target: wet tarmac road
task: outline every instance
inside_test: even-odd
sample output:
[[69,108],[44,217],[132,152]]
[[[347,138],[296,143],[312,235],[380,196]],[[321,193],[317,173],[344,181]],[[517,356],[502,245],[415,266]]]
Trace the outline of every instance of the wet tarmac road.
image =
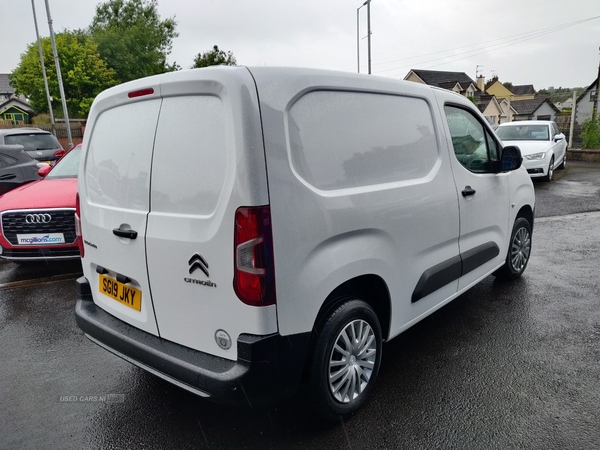
[[292,402],[264,411],[235,410],[206,402],[119,359],[85,339],[75,323],[73,274],[78,270],[77,264],[25,267],[0,262],[0,448],[87,448],[93,449],[148,448],[200,448],[213,449],[246,448],[329,448],[333,449],[412,448],[504,449],[508,448],[567,449],[600,448],[600,310],[599,306],[600,220],[600,212],[600,164],[572,164],[551,183],[536,183],[537,203],[533,255],[524,277],[513,283],[500,283],[491,277],[386,345],[378,385],[369,404],[346,422],[327,427],[314,419],[303,402]]

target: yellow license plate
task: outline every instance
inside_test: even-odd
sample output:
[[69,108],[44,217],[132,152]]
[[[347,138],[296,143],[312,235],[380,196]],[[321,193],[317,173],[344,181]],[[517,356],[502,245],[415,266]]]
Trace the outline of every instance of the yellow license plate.
[[100,274],[99,277],[99,291],[103,294],[129,307],[138,311],[141,311],[141,291],[104,275]]

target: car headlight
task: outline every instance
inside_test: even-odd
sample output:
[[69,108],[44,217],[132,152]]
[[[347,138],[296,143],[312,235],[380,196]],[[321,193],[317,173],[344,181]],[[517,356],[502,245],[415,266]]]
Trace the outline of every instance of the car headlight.
[[540,160],[545,158],[546,154],[545,152],[542,152],[533,154],[529,155],[525,155],[524,158],[530,160]]

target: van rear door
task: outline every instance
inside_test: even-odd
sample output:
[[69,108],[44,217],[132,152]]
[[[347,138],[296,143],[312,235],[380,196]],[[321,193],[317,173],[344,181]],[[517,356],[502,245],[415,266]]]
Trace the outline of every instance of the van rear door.
[[145,241],[145,234],[149,209],[151,161],[156,129],[161,103],[159,87],[144,86],[145,90],[133,90],[130,84],[114,88],[100,95],[96,101],[90,117],[89,141],[84,143],[83,176],[79,178],[80,204],[85,256],[82,261],[85,275],[89,281],[95,303],[114,316],[154,335],[158,333],[147,276]]
[[161,93],[163,100],[155,141],[151,175],[151,198],[146,237],[148,272],[158,327],[162,338],[198,350],[233,360],[237,358],[237,339],[240,334],[266,335],[277,331],[275,306],[256,307],[247,305],[238,299],[233,288],[234,268],[234,219],[237,208],[269,204],[263,143],[257,94],[253,79],[246,68],[226,68],[220,67],[174,73],[161,77]]

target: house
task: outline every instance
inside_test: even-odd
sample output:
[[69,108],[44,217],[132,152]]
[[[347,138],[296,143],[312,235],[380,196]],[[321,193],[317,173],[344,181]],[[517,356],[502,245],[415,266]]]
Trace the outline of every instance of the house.
[[514,93],[507,88],[501,83],[499,81],[497,76],[495,76],[485,84],[483,91],[489,94],[494,96],[499,99],[507,99],[514,100]]
[[572,109],[574,103],[572,98],[568,98],[563,102],[559,102],[555,103],[556,107],[561,110],[566,109]]
[[498,77],[496,75],[486,83],[483,90],[487,93],[495,96],[500,99],[510,99],[511,101],[518,100],[530,100],[534,99],[536,93],[533,85],[530,84],[526,85],[514,85],[509,88],[500,83]]
[[499,100],[499,104],[502,111],[501,123],[509,122],[514,120],[517,114],[517,112],[511,104],[510,100],[505,98]]
[[408,74],[404,77],[404,80],[411,81],[438,87],[453,91],[467,97],[474,97],[476,92],[478,91],[476,83],[466,73],[462,72],[435,71],[429,70],[411,69]]
[[556,106],[546,97],[537,97],[533,99],[511,101],[510,105],[515,111],[515,115],[514,120],[550,120],[554,121],[556,116],[560,112]]
[[33,113],[33,110],[26,101],[25,96],[16,96],[14,88],[11,86],[9,76],[8,74],[0,74],[0,121],[8,121],[15,125],[22,123],[28,124]]
[[575,119],[576,123],[581,124],[587,119],[589,119],[592,117],[592,113],[596,98],[597,94],[596,86],[597,88],[598,78],[576,99],[576,115]]
[[26,103],[17,98],[13,98],[0,103],[0,121],[10,122],[14,125],[25,124],[31,123],[31,117],[33,114],[33,109]]
[[512,85],[509,89],[514,95],[514,100],[530,100],[535,98],[536,92],[533,85],[529,84],[527,85]]
[[496,126],[504,122],[503,118],[506,116],[500,105],[497,99],[492,95],[486,94],[482,92],[478,91],[475,94],[476,104],[478,108],[487,119],[492,126]]

